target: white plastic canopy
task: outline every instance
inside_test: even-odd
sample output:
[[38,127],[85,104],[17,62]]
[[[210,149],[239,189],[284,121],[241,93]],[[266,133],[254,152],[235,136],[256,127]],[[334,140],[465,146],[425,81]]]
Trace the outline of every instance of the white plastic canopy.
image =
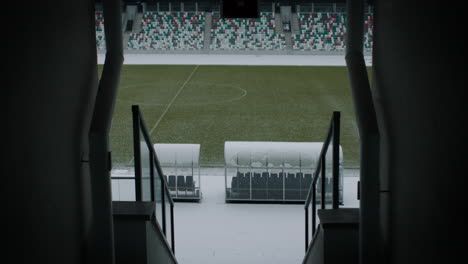
[[199,167],[200,151],[200,144],[168,144],[154,144],[154,148],[160,164],[163,167]]
[[[234,141],[226,141],[224,149],[225,162],[225,166],[229,168],[245,167],[260,168],[289,168],[293,169],[306,168],[315,168],[322,148],[323,142],[256,142]],[[330,144],[327,152],[326,159],[327,165],[331,164],[332,156],[332,145]],[[342,164],[343,156],[341,145],[339,148],[339,158],[340,164]]]

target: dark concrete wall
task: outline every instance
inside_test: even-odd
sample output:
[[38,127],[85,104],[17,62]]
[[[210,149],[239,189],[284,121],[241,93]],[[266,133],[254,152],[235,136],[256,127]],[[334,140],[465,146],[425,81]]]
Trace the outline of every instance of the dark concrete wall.
[[146,226],[147,236],[146,240],[147,246],[147,263],[162,264],[177,264],[177,261],[171,251],[167,243],[163,234],[159,228],[155,226],[155,224],[150,222],[146,222]]
[[311,264],[324,263],[324,239],[323,230],[319,227],[313,241],[311,244],[309,249],[305,256],[303,263],[304,264]]
[[464,211],[461,197],[465,189],[460,171],[463,161],[461,155],[461,143],[466,135],[466,130],[461,127],[466,119],[462,112],[465,100],[463,94],[465,85],[461,54],[465,48],[456,35],[463,31],[460,20],[462,16],[455,6],[429,1],[383,1],[375,1],[375,29],[373,59],[373,81],[372,90],[381,136],[381,191],[381,227],[384,243],[381,249],[383,258],[381,263],[433,263],[436,259],[456,256],[457,243],[455,239],[460,234],[459,230],[461,218],[457,215]]
[[325,252],[325,256],[324,263],[329,264],[338,264],[342,263],[353,264],[359,264],[359,225],[357,224],[355,225],[330,227],[328,228],[324,228],[323,232]]
[[115,254],[116,264],[135,263],[133,264],[143,263],[147,263],[147,253],[146,237],[147,227],[145,221],[137,221],[130,219],[116,219],[114,222]]
[[138,219],[118,219],[114,218],[114,230],[115,240],[116,264],[122,263],[123,264],[127,263],[142,264],[152,263],[165,264],[173,264],[177,263],[174,256],[166,243],[163,233],[151,221]]
[[6,145],[8,177],[7,182],[9,224],[7,229],[11,239],[7,241],[9,248],[19,249],[11,262],[22,263],[84,263],[85,249],[89,221],[89,178],[87,164],[82,162],[83,153],[87,152],[87,138],[93,102],[97,88],[97,68],[94,13],[94,1],[82,0],[80,1],[34,1],[26,3],[16,3],[15,8],[9,10],[15,18],[7,28],[13,30],[3,34],[8,37],[6,52],[8,68],[7,83],[2,89],[7,92],[7,140]]
[[303,264],[337,264],[344,263],[355,264],[359,263],[359,217],[360,219],[359,209],[355,208],[345,208],[341,209],[333,209],[319,210],[318,215],[320,223],[319,228],[304,259]]
[[154,214],[155,206],[154,202],[115,202],[113,204],[114,234],[115,240],[116,264],[122,263],[123,264],[129,263],[138,264],[156,263],[161,264],[173,264],[177,263],[174,255],[165,239],[163,232],[155,221]]

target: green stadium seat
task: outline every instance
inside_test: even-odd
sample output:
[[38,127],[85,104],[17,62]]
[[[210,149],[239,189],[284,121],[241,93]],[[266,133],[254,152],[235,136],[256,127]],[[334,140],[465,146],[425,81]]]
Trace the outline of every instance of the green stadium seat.
[[[330,51],[343,51],[345,48],[346,15],[342,13],[302,13],[298,15],[299,23],[299,34],[295,34],[292,36],[293,48],[295,50]],[[373,14],[366,14],[365,25],[364,47],[366,51],[370,51],[372,47],[373,18]]]
[[215,12],[213,14],[212,22],[211,39],[210,48],[216,50],[281,50],[286,48],[285,39],[284,34],[277,34],[275,30],[275,23],[273,13],[262,12],[259,19],[221,19],[219,13]]
[[128,43],[129,49],[138,50],[198,50],[203,48],[205,15],[203,12],[146,12],[143,17],[141,24],[141,31],[130,35]]
[[104,25],[104,20],[103,16],[101,12],[95,12],[95,21],[96,41],[96,46],[98,50],[106,49],[105,48],[105,44]]

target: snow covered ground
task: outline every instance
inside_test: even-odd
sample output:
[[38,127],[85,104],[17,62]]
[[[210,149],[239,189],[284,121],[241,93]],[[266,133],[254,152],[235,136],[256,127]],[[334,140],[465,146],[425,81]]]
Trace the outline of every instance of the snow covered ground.
[[[225,203],[225,184],[223,168],[206,168],[201,170],[201,189],[204,197],[200,203],[175,203],[175,226],[176,256],[179,262],[185,264],[236,264],[241,263],[250,264],[270,264],[301,263],[305,253],[304,248],[305,226],[304,206],[300,204],[245,204]],[[344,207],[358,207],[359,203],[356,197],[357,185],[359,170],[353,169],[345,169],[344,176]],[[130,176],[131,173],[123,171],[114,171],[113,176]]]
[[[346,66],[344,55],[239,55],[217,54],[124,54],[124,64],[133,65],[262,65],[305,66]],[[98,64],[104,64],[105,54],[98,54]],[[365,56],[366,66],[372,66],[372,61],[370,56]]]
[[[176,255],[179,263],[190,264],[236,264],[240,263],[251,264],[270,264],[301,263],[305,253],[304,245],[305,231],[305,214],[303,205],[289,204],[233,204],[224,202],[224,177],[216,176],[202,176],[202,183],[203,199],[199,204],[183,203],[177,203],[175,207]],[[344,207],[359,207],[356,197],[356,189],[357,177],[344,177]]]

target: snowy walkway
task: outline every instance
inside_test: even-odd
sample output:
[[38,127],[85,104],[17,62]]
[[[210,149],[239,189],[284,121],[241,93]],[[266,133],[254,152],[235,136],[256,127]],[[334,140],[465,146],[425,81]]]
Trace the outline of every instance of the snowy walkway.
[[[211,54],[124,54],[124,64],[133,65],[253,65],[302,66],[347,66],[343,55],[338,56],[332,55],[233,55]],[[104,64],[105,54],[98,54],[98,64]],[[365,57],[366,65],[372,66],[371,57]]]
[[[304,208],[302,204],[247,204],[225,203],[225,189],[224,168],[201,168],[201,189],[204,197],[200,203],[176,203],[174,212],[176,247],[176,256],[180,264],[236,264],[240,263],[251,264],[288,264],[301,263],[305,253],[304,248],[305,229],[304,224]],[[357,198],[357,184],[359,173],[359,169],[345,169],[344,174],[344,207],[360,207]],[[124,190],[117,191],[116,184],[113,184],[113,193],[119,198],[134,197],[134,192],[128,190],[134,189],[134,182],[121,186]],[[126,177],[133,176],[133,170],[117,169],[112,172],[113,177]]]
[[[301,263],[305,254],[304,247],[305,228],[304,223],[304,206],[292,204],[239,204],[225,203],[224,182],[224,176],[202,176],[201,181],[204,199],[199,203],[177,203],[175,207],[176,256],[179,262],[185,264],[270,264]],[[359,207],[356,198],[356,184],[359,177],[344,177],[344,207]]]

